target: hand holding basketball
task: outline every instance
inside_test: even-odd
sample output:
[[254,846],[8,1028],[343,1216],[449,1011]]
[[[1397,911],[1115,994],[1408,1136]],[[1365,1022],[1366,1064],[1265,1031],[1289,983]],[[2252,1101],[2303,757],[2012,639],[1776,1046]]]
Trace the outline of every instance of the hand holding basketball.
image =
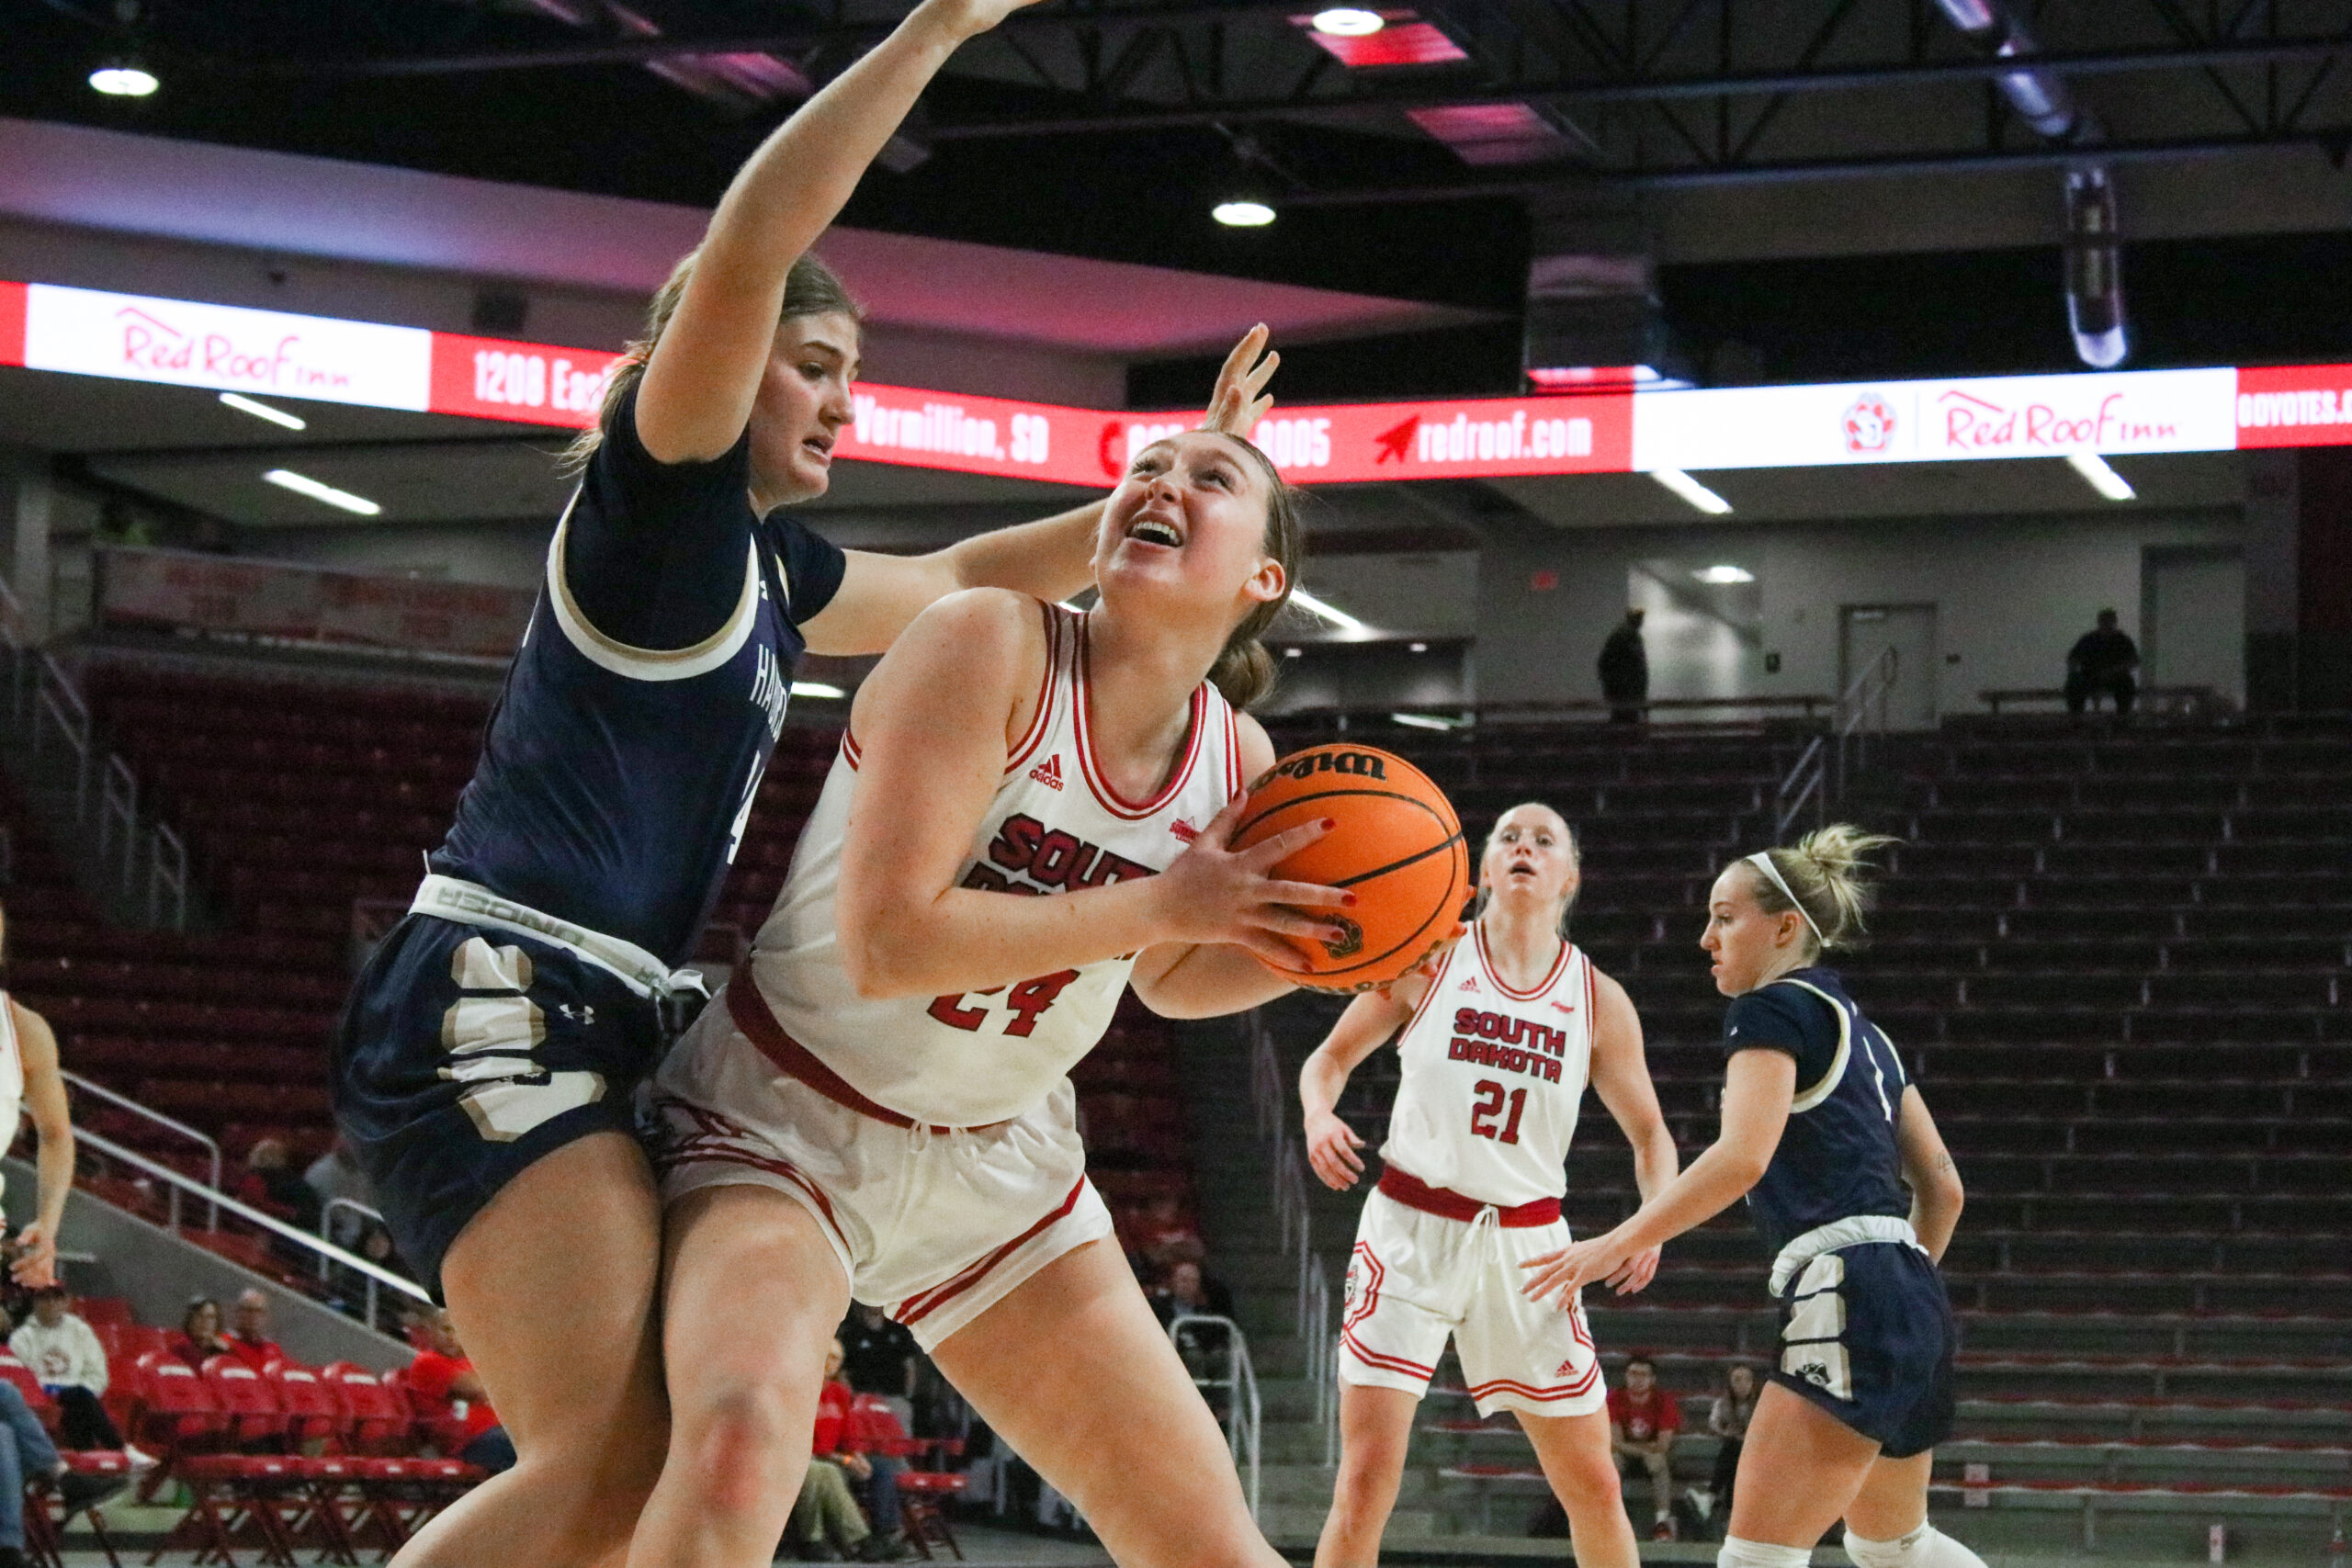
[[1283,939],[1311,943],[1342,940],[1343,929],[1304,911],[1354,905],[1357,896],[1341,889],[1272,877],[1272,869],[1283,859],[1306,848],[1330,829],[1329,821],[1316,818],[1248,846],[1229,845],[1249,799],[1235,798],[1201,829],[1189,847],[1151,885],[1160,902],[1167,941],[1237,944],[1272,964],[1296,964],[1299,951]]
[[1317,945],[1272,956],[1261,948],[1251,950],[1283,978],[1301,987],[1345,994],[1384,987],[1409,973],[1463,931],[1459,918],[1469,893],[1469,859],[1457,817],[1442,790],[1405,759],[1373,748],[1331,742],[1285,756],[1252,785],[1236,846],[1283,843],[1302,820],[1331,820],[1337,827],[1287,852],[1275,868],[1287,876],[1354,889],[1362,902],[1330,922],[1344,929],[1340,939],[1316,938]]

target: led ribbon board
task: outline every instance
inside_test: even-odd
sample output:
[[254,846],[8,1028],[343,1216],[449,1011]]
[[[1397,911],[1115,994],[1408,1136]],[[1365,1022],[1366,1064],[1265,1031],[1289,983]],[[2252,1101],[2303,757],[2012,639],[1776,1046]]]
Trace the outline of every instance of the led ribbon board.
[[[2352,444],[2352,366],[2120,372],[1278,408],[1252,434],[1288,479],[1300,484],[2042,457]],[[605,352],[48,285],[0,282],[0,364],[121,379],[575,428],[593,423],[615,355]],[[1196,414],[1112,412],[860,382],[837,455],[865,461],[1102,488],[1115,481],[1145,445],[1192,425]]]

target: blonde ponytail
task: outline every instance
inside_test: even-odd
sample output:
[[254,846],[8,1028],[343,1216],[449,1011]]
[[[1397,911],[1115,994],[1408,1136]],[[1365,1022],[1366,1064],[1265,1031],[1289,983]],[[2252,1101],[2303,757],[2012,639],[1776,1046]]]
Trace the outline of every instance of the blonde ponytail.
[[1875,892],[1861,874],[1872,869],[1862,858],[1878,849],[1901,842],[1892,836],[1871,833],[1850,824],[1838,823],[1809,832],[1792,848],[1775,848],[1765,852],[1787,886],[1787,894],[1761,874],[1753,876],[1756,903],[1768,915],[1798,908],[1810,922],[1823,950],[1857,946],[1865,931],[1865,914],[1875,902]]

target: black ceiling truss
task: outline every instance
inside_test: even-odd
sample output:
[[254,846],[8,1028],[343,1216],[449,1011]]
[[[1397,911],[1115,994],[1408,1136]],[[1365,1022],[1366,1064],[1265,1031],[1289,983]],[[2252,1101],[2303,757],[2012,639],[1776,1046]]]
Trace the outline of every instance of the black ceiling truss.
[[[2271,144],[2316,143],[2340,160],[2352,141],[2352,0],[2049,0],[2032,7],[2042,51],[2005,61],[1979,53],[1945,20],[1934,0],[1420,0],[1419,9],[1468,51],[1457,66],[1348,71],[1295,25],[1308,0],[1046,0],[966,50],[932,96],[922,136],[931,145],[1152,137],[1193,130],[1274,154],[1279,127],[1413,141],[1438,156],[1407,165],[1401,185],[1294,157],[1294,198],[1321,204],[1508,194],[1589,180],[1656,187],[2063,163],[2069,149],[2044,144],[2007,108],[1993,85],[2024,62],[2088,87],[2109,133],[2097,152],[2110,162],[2230,155]],[[888,32],[903,0],[626,0],[665,30],[640,35],[600,0],[579,0],[573,10],[614,17],[609,27],[567,27],[527,0],[147,0],[146,39],[219,72],[322,82],[647,67],[716,56],[772,54],[820,82]],[[1406,118],[1409,110],[1528,105],[1562,132],[1555,159],[1498,172],[1453,164]],[[12,0],[92,22],[106,14],[90,0]]]

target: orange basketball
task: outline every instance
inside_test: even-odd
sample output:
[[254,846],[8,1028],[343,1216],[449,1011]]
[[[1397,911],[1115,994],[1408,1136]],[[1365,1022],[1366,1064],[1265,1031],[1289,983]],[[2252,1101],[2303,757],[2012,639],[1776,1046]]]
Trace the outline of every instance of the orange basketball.
[[1359,897],[1353,908],[1310,911],[1349,932],[1337,943],[1291,943],[1299,953],[1300,967],[1267,966],[1302,987],[1341,994],[1367,990],[1406,975],[1453,931],[1469,892],[1469,862],[1459,819],[1446,796],[1426,775],[1400,756],[1342,741],[1308,748],[1283,759],[1253,784],[1233,846],[1243,849],[1289,829],[1329,818],[1338,825],[1324,837],[1282,861],[1272,874],[1283,879],[1346,888]]

